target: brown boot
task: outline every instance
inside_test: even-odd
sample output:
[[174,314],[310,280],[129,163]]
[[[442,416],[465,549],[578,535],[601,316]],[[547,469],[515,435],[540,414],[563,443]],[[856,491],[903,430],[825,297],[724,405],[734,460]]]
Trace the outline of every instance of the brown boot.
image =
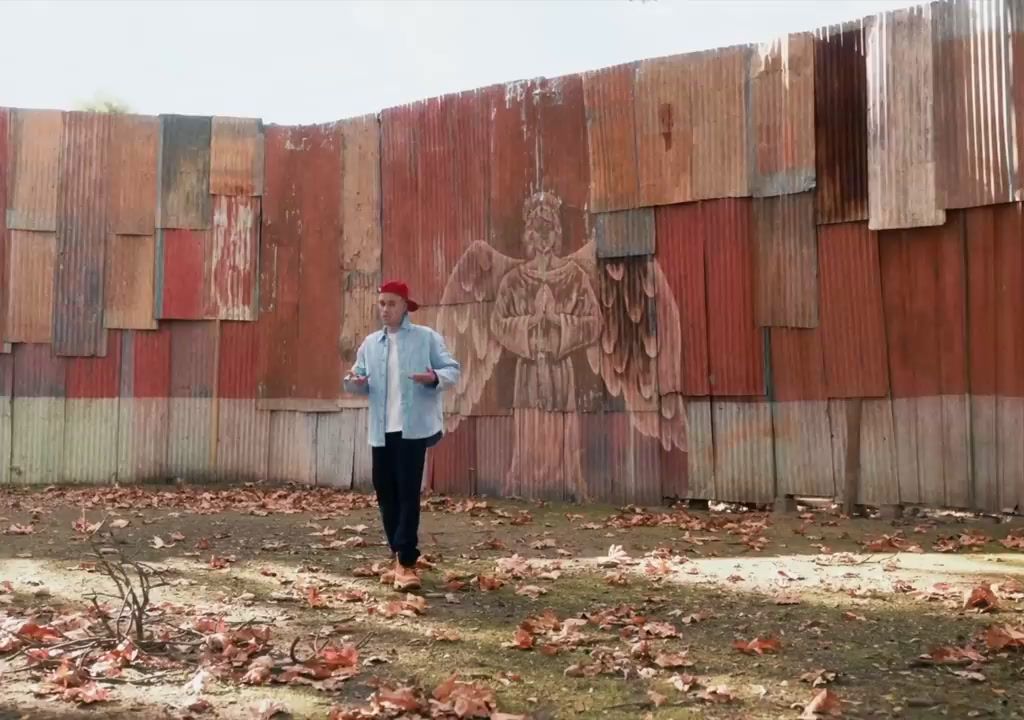
[[399,564],[396,567],[393,586],[395,590],[403,592],[420,588],[421,584],[420,579],[414,567],[406,567]]

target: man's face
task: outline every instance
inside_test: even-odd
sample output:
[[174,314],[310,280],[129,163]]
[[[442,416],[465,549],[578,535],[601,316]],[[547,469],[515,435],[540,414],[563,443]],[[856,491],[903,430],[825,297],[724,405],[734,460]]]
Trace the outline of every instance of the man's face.
[[555,251],[560,240],[560,229],[553,223],[543,218],[534,218],[528,224],[525,230],[525,243],[528,249],[539,255],[549,254]]
[[387,326],[396,326],[405,313],[406,307],[406,303],[400,296],[390,293],[380,293],[378,299],[378,306],[381,322]]

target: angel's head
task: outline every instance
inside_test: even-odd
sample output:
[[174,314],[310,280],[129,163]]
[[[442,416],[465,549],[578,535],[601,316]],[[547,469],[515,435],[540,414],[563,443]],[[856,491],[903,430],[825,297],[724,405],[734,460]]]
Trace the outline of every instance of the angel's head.
[[560,217],[561,200],[552,193],[542,191],[533,194],[524,202],[523,215],[525,225],[523,241],[529,256],[552,254],[560,254],[562,244],[562,231]]

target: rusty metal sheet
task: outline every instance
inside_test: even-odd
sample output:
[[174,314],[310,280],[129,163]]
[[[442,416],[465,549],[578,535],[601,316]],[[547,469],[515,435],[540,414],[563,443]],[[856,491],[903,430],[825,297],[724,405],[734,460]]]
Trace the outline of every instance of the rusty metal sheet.
[[121,362],[122,366],[118,426],[118,477],[123,481],[143,481],[165,478],[168,441],[168,405],[171,392],[170,372],[171,362],[171,336],[166,326],[156,331],[127,331],[122,334]]
[[51,484],[61,481],[63,466],[67,364],[66,359],[53,355],[49,344],[18,344],[14,346],[13,361],[10,481],[19,484]]
[[211,122],[210,139],[210,169],[209,192],[215,195],[240,196],[259,196],[263,194],[264,151],[264,134],[262,120],[250,118],[213,117]]
[[[871,506],[894,505],[900,502],[897,468],[897,443],[893,415],[892,402],[889,398],[863,399],[860,435],[860,476],[857,503]],[[844,482],[846,463],[847,431],[847,405],[851,400],[829,400],[829,412],[832,436],[833,469],[837,484]]]
[[836,479],[834,475],[832,441],[828,400],[815,400],[776,402],[772,404],[775,459],[779,496],[788,495],[834,498],[838,497]]
[[818,232],[821,299],[820,303],[821,335],[824,358],[827,393],[829,398],[883,397],[889,394],[889,370],[885,320],[883,309],[877,233],[869,231],[865,222],[820,226]]
[[635,152],[637,157],[639,192],[637,200],[631,207],[642,205],[662,205],[689,201],[694,199],[693,173],[699,170],[690,166],[698,150],[694,145],[694,121],[700,110],[694,106],[691,94],[696,83],[694,55],[677,55],[669,57],[650,59],[640,62],[635,72]]
[[688,428],[687,472],[688,478],[687,497],[693,499],[710,500],[718,497],[715,487],[715,452],[713,439],[711,401],[705,398],[691,398],[686,401]]
[[210,159],[212,123],[210,117],[173,115],[161,115],[158,205],[158,228],[202,230],[209,228],[211,219]]
[[75,357],[67,359],[63,481],[73,483],[108,483],[117,478],[119,402],[122,340],[119,333],[115,332],[107,335],[108,347],[104,348],[102,357]]
[[477,418],[465,418],[453,432],[446,434],[442,441],[428,452],[426,469],[428,485],[434,493],[452,496],[471,496],[477,493],[476,475],[477,453]]
[[110,174],[109,179],[109,229],[116,234],[150,236],[154,234],[156,223],[157,191],[157,177],[159,160],[160,122],[158,117],[122,114],[111,116],[111,133],[109,151]]
[[661,495],[664,502],[671,504],[675,501],[687,499],[690,495],[689,478],[689,463],[688,452],[674,448],[666,450],[662,446],[659,450],[660,456],[659,460],[661,475]]
[[751,201],[744,199],[726,199],[704,203],[705,225],[714,236],[709,235],[705,246],[710,380],[711,391],[714,396],[762,396],[765,392],[764,352],[764,331],[757,325],[755,313],[754,262],[755,252],[751,223]]
[[156,255],[156,238],[152,235],[124,235],[112,234],[107,236],[107,246],[105,254],[105,265],[103,322],[106,328],[147,330],[157,328],[154,304],[154,282]]
[[372,478],[372,454],[368,439],[368,409],[358,409],[352,411],[356,416],[355,426],[356,434],[354,444],[353,477],[353,490],[365,492],[373,491]]
[[211,276],[212,245],[211,230],[159,229],[156,238],[156,263],[154,283],[155,315],[157,319],[186,320],[200,320],[208,317],[212,311]]
[[8,302],[4,341],[16,343],[49,343],[52,338],[54,282],[57,242],[55,233],[8,230],[8,263],[6,283]]
[[813,192],[765,198],[756,198],[753,202],[753,219],[756,248],[755,270],[757,319],[761,326],[813,328],[819,325],[818,255]]
[[712,400],[712,431],[713,435],[716,499],[727,502],[770,503],[776,498],[776,483],[773,448],[772,413],[770,403],[758,401]]
[[168,323],[171,343],[170,372],[170,394],[168,418],[168,445],[167,452],[168,472],[178,477],[199,479],[208,477],[213,468],[213,453],[217,438],[214,426],[214,387],[218,373],[217,345],[218,339],[216,323],[201,321],[177,321]]
[[106,351],[106,333],[103,320],[105,257],[108,220],[109,188],[109,149],[111,134],[111,115],[103,113],[65,112],[60,149],[57,215],[57,259],[55,267],[53,319],[53,348],[59,356],[94,356]]
[[749,74],[750,58],[754,51],[752,46],[744,45],[691,54],[693,84],[691,93],[693,137],[693,199],[706,199],[750,196],[749,111]]
[[[341,364],[343,372],[347,372],[355,363],[358,350],[364,338],[381,327],[376,303],[380,281],[380,275],[366,275],[355,271],[345,272],[344,279],[345,311],[343,315],[340,336]],[[349,408],[368,407],[368,396],[345,393],[342,389],[340,403]],[[421,308],[415,319],[416,324],[425,324],[436,329],[436,323],[424,322],[423,311],[429,312],[429,308]],[[448,349],[453,352],[451,344]]]
[[[489,159],[489,243],[503,254],[512,257],[526,257],[523,245],[524,220],[523,216],[524,200],[540,189],[536,148],[540,140],[539,111],[533,99],[539,80],[523,80],[483,90],[489,106],[491,137]],[[386,187],[383,193],[386,199],[390,194]]]
[[342,216],[341,265],[344,270],[370,274],[381,273],[381,177],[380,160],[381,126],[376,114],[344,120],[340,123],[343,143]]
[[771,328],[770,333],[771,369],[771,398],[779,402],[827,400],[829,396],[826,382],[822,336],[819,329]]
[[638,209],[597,214],[593,216],[597,254],[598,258],[616,258],[651,255],[655,253],[655,225],[653,208],[642,208]]
[[825,27],[817,33],[814,65],[816,200],[818,224],[868,220],[867,110],[867,84],[864,27],[861,21],[845,25]]
[[815,188],[815,43],[812,33],[794,33],[772,42],[759,45],[751,55],[750,75],[751,171],[751,191],[756,198],[806,192]]
[[581,414],[549,412],[543,410],[522,408],[515,410],[512,417],[512,457],[501,496],[551,500],[580,499],[586,497],[586,487],[582,472],[581,456]]
[[417,271],[420,255],[429,244],[418,241],[421,222],[420,182],[417,169],[420,150],[420,127],[426,107],[425,102],[383,110],[381,114],[381,200],[382,246],[381,253],[382,271],[389,277],[404,278],[419,292],[423,292]]
[[[708,348],[708,320],[705,277],[705,244],[709,231],[703,206],[699,203],[688,203],[655,208],[655,221],[657,244],[656,258],[671,290],[678,308],[681,341],[680,353],[674,357],[669,354],[659,354],[659,382],[663,385],[666,378],[678,374],[682,382],[680,390],[686,396],[705,396],[710,394]],[[663,326],[665,307],[659,298],[659,327]],[[678,364],[678,370],[670,365]]]
[[646,437],[637,430],[630,413],[585,414],[581,418],[582,442],[581,455],[587,494],[579,500],[591,503],[653,505],[660,504],[662,499],[659,442],[654,438]]
[[1000,512],[1000,460],[999,449],[998,398],[993,395],[968,395],[969,407],[971,469],[973,481],[973,492],[972,507],[983,512]]
[[57,194],[61,133],[63,114],[55,110],[31,110],[15,109],[10,112],[7,175],[8,196],[6,210],[6,224],[9,229],[55,232],[57,228]]
[[937,4],[934,9],[935,77],[942,79],[935,84],[935,137],[939,204],[945,208],[961,208],[1021,200],[1020,153],[1016,141],[1016,123],[1020,122],[1015,111],[1013,94],[1015,75],[1021,71],[1014,65],[1011,8],[1014,0],[992,0],[982,3],[955,2]]
[[218,479],[234,482],[261,482],[267,479],[269,455],[270,421],[271,413],[258,410],[255,399],[218,398],[216,402],[216,423],[217,443],[214,464],[214,473]]
[[971,470],[970,462],[969,411],[967,396],[938,396],[894,398],[893,412],[896,435],[897,464],[900,502],[907,504],[924,504],[934,507],[952,507],[967,508],[970,504]]
[[589,194],[589,151],[582,76],[575,74],[540,80],[533,98],[537,106],[539,143],[536,147],[537,166],[539,173],[536,189],[550,191],[561,199],[562,253],[573,253],[589,241],[587,205]]
[[294,482],[311,485],[316,482],[316,445],[317,415],[297,412],[271,412],[268,477],[271,482]]
[[584,73],[582,77],[588,134],[590,187],[589,208],[593,213],[633,208],[639,206],[637,144],[635,115],[634,82],[639,64],[635,62]]
[[[8,205],[7,171],[9,155],[8,150],[9,109],[0,107],[0,344],[5,334],[5,327],[7,320],[8,296],[9,250],[8,230],[6,222],[6,209]],[[0,453],[0,483],[5,481],[6,471],[1,468],[5,464]],[[9,431],[7,436],[9,441]]]
[[219,328],[219,344],[216,350],[217,368],[216,393],[218,398],[235,399],[256,399],[259,381],[259,339],[258,328],[256,324],[240,322],[222,322]]
[[513,422],[510,416],[502,417],[476,417],[476,491],[478,495],[489,497],[504,497],[508,471],[511,467],[512,453]]
[[967,393],[966,288],[966,274],[961,216],[953,216],[944,227],[882,232],[879,239],[881,275],[892,382],[892,397],[923,397],[954,394],[958,395]]
[[221,320],[254,321],[257,315],[258,257],[259,250],[260,208],[260,197],[233,197],[218,195],[213,198],[213,221],[210,264],[212,315]]
[[357,432],[355,425],[359,418],[357,411],[350,409],[335,413],[323,413],[316,417],[317,428],[316,433],[316,485],[348,490],[352,488],[355,453],[355,444]]
[[259,322],[265,362],[261,371],[260,400],[297,399],[321,402],[327,398],[336,399],[341,385],[339,342],[342,313],[342,271],[340,266],[342,155],[342,143],[337,124],[268,128],[266,132],[266,182],[260,255]]
[[[14,366],[12,354],[0,355],[0,487],[11,482],[11,461],[12,421],[13,372]],[[0,175],[4,175],[1,170]]]
[[999,462],[998,472],[999,484],[999,499],[1000,509],[1020,509],[1024,503],[1024,399],[1017,397],[999,397],[997,407]]
[[869,228],[876,230],[943,225],[946,212],[940,207],[937,193],[934,100],[935,70],[933,62],[933,6],[925,5],[878,14],[867,19],[866,47],[868,109],[868,148]]

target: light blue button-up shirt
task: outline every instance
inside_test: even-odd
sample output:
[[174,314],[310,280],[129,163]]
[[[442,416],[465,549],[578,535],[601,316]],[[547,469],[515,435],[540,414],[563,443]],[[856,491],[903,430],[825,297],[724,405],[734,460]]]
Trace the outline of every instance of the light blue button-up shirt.
[[[459,382],[461,370],[459,363],[448,351],[441,335],[429,327],[412,324],[407,313],[398,332],[398,349],[403,437],[407,439],[422,439],[431,438],[443,432],[443,391]],[[345,388],[348,392],[369,395],[368,434],[370,446],[384,447],[387,405],[388,351],[388,333],[383,329],[368,335],[359,348],[352,374],[368,376],[369,380],[365,385],[358,385],[345,381]],[[431,386],[420,384],[409,378],[413,373],[424,372],[429,368],[437,374],[438,384]]]

